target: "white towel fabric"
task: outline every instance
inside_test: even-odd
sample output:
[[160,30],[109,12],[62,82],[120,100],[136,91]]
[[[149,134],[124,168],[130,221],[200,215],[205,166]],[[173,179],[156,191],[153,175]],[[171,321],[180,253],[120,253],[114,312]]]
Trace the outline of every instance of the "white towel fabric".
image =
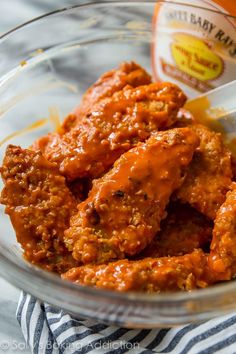
[[191,324],[171,329],[166,328],[149,330],[127,329],[114,326],[110,326],[90,320],[74,318],[63,311],[55,308],[50,305],[40,302],[30,295],[23,293],[22,292],[17,311],[17,318],[20,324],[25,339],[33,354],[84,354],[89,353],[108,354],[122,354],[126,353],[135,354],[163,353],[170,354],[210,354],[214,353],[225,354],[231,354],[236,353],[236,313],[225,316],[198,324]]

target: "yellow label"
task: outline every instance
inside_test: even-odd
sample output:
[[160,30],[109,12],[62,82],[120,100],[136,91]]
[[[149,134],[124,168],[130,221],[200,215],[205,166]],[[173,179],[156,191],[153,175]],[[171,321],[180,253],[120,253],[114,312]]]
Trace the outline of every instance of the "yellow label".
[[[210,0],[181,0],[181,4],[172,0],[172,3],[157,3],[153,19],[153,34],[152,57],[153,70],[155,79],[159,81],[172,81],[177,84],[179,84],[189,97],[194,97],[200,92],[205,92],[230,81],[236,79],[236,19],[222,12],[221,2],[229,3],[224,0],[215,2]],[[236,10],[236,0],[230,3]]]
[[174,35],[174,40],[171,46],[173,58],[178,68],[201,81],[207,81],[212,80],[218,78],[223,71],[223,63],[221,58],[211,50],[207,44],[202,40],[193,36],[187,34],[183,34],[179,33],[179,34]]

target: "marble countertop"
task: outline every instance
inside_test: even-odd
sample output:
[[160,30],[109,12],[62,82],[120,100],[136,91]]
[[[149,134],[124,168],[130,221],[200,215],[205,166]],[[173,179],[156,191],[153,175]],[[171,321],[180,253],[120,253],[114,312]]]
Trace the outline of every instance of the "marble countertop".
[[15,352],[16,353],[28,354],[30,351],[27,347],[24,340],[20,327],[16,319],[15,313],[17,308],[17,304],[20,293],[20,290],[14,287],[4,280],[5,279],[0,278],[0,310],[1,308],[0,317],[0,353],[6,353],[10,354]]

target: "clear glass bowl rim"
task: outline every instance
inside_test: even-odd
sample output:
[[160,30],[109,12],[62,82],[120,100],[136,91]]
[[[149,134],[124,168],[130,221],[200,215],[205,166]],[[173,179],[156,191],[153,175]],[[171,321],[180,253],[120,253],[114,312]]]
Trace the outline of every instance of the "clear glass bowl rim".
[[[27,263],[17,264],[13,256],[6,257],[3,250],[0,247],[0,262],[2,266],[0,269],[0,273],[5,280],[10,280],[13,284],[19,287],[21,282],[14,280],[23,275],[22,290],[30,292],[25,286],[24,282],[28,278],[33,278],[41,284],[49,285],[58,289],[62,289],[66,287],[68,290],[78,294],[89,295],[93,297],[121,300],[130,304],[144,304],[157,305],[172,303],[174,302],[175,304],[189,301],[194,302],[201,299],[208,300],[229,293],[236,294],[236,281],[231,281],[226,283],[222,283],[205,289],[198,290],[194,290],[190,292],[177,292],[150,294],[131,292],[124,293],[77,285],[63,280],[57,276],[40,269]],[[12,35],[16,32],[38,21],[60,13],[65,13],[70,10],[89,7],[119,6],[154,5],[158,3],[172,4],[176,6],[184,6],[199,9],[203,9],[212,13],[220,14],[228,18],[236,19],[236,16],[231,15],[215,10],[210,9],[200,6],[166,0],[165,1],[157,0],[156,1],[150,0],[131,0],[127,1],[107,1],[95,2],[86,1],[82,4],[69,6],[44,14],[17,26],[0,36],[0,47],[3,40],[7,40],[8,36]],[[43,299],[43,295],[37,297]],[[35,295],[34,290],[31,294]]]
[[191,7],[198,9],[202,9],[209,12],[213,13],[220,14],[228,18],[236,19],[236,16],[230,14],[224,13],[218,10],[209,9],[202,6],[194,5],[180,2],[176,2],[169,0],[155,0],[157,1],[149,0],[133,0],[125,1],[110,0],[106,1],[93,2],[86,1],[82,4],[68,6],[55,10],[49,12],[25,22],[15,27],[4,33],[0,36],[0,40],[4,39],[4,38],[18,30],[37,21],[41,19],[46,18],[52,15],[78,8],[91,7],[101,7],[105,5],[112,6],[134,6],[140,4],[144,5],[160,3],[173,4],[173,5]]

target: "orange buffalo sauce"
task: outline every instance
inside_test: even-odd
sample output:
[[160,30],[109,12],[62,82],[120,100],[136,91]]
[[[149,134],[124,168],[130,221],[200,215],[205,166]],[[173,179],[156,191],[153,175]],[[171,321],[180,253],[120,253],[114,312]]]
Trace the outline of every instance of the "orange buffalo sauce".
[[154,75],[157,80],[166,81],[171,81],[181,85],[181,86],[190,97],[194,97],[201,92],[205,92],[230,81],[236,79],[236,17],[236,2],[232,0],[225,1],[221,0],[193,0],[190,5],[188,0],[182,0],[182,4],[176,3],[159,3],[156,5],[153,23],[153,38],[152,58]]
[[[222,0],[216,0],[212,1],[209,1],[210,4],[211,2],[213,7],[215,2],[215,6],[224,12],[234,16],[236,16],[236,4],[235,0],[226,0],[228,1]],[[217,6],[218,5],[220,6]]]

